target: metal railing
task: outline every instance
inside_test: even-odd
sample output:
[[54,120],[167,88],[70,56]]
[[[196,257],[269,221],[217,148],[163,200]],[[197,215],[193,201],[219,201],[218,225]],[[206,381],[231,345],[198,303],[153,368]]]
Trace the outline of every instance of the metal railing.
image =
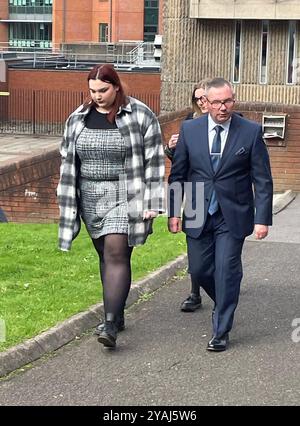
[[47,51],[47,54],[56,54],[57,52],[61,52],[60,45],[58,44],[53,44],[51,40],[15,39],[11,39],[7,42],[0,42],[0,53],[16,53],[20,54],[21,59],[23,53],[29,53],[33,54],[34,52]]
[[[62,136],[65,121],[69,114],[82,103],[86,99],[88,94],[82,91],[73,92],[23,89],[9,89],[9,96],[0,96],[0,133],[21,134],[27,134]],[[138,92],[129,92],[129,95],[133,96],[145,103],[158,115],[160,111],[160,93]]]
[[119,67],[154,67],[159,70],[159,65],[154,57],[154,44],[149,42],[129,43],[124,42],[112,44],[108,43],[91,43],[55,45],[50,41],[44,40],[11,40],[7,43],[0,43],[0,56],[3,60],[8,54],[12,55],[21,60],[26,59],[25,67],[28,68],[30,63],[28,59],[32,58],[31,67],[36,68],[40,67],[44,68],[47,61],[53,68],[53,63],[59,58],[55,68],[62,68],[66,67],[75,69],[84,67],[92,66],[96,63],[112,63]]
[[12,49],[17,49],[18,51],[42,49],[48,50],[52,51],[52,42],[49,40],[40,40],[20,39],[10,39],[9,42],[9,48]]
[[142,65],[146,62],[153,61],[154,55],[154,44],[149,42],[141,42],[136,46],[135,46],[131,51],[126,54],[126,58],[131,64]]
[[129,42],[107,43],[84,43],[66,44],[62,46],[62,50],[67,57],[71,55],[74,60],[78,63],[83,62],[89,62],[96,61],[100,62],[113,63],[119,66],[154,66],[159,69],[159,64],[155,61],[154,54],[154,44],[150,42],[140,42]]

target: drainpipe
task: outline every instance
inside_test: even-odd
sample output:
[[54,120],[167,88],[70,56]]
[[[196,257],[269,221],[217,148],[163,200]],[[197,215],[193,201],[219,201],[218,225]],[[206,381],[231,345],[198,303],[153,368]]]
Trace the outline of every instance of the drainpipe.
[[66,39],[66,0],[63,0],[63,20],[62,37],[62,42],[65,43]]
[[110,9],[109,24],[109,41],[111,44],[112,40],[112,0],[110,0]]

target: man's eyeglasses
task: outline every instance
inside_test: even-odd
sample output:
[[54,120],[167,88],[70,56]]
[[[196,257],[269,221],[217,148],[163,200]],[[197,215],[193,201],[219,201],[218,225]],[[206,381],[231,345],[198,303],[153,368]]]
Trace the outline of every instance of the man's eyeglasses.
[[220,109],[222,105],[225,105],[225,107],[229,108],[233,106],[235,102],[235,100],[231,98],[227,99],[223,101],[217,100],[209,101],[206,97],[206,99],[211,105],[213,109]]

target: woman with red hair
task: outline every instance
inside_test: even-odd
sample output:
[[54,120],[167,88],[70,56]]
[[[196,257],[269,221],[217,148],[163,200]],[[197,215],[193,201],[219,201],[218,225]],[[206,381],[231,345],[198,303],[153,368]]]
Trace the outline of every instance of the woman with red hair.
[[124,329],[124,309],[131,283],[131,255],[134,246],[144,243],[152,230],[153,219],[160,212],[164,212],[164,155],[160,127],[156,116],[145,104],[134,98],[126,96],[119,77],[113,66],[107,64],[95,66],[88,75],[90,99],[74,111],[67,120],[60,152],[62,159],[58,196],[60,211],[59,245],[62,250],[69,250],[73,239],[79,234],[81,218],[84,223],[99,257],[105,314],[105,322],[97,327],[98,341],[106,347],[116,347],[117,332]]

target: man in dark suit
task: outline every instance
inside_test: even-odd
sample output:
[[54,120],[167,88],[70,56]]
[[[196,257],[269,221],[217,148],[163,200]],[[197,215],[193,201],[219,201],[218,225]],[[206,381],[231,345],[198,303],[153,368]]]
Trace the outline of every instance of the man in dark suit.
[[206,94],[208,115],[183,123],[177,145],[169,178],[169,215],[168,226],[171,233],[181,232],[181,214],[182,186],[185,190],[186,202],[183,218],[183,229],[186,234],[189,266],[189,273],[198,276],[202,287],[214,302],[212,321],[213,333],[206,349],[213,351],[221,351],[226,350],[238,301],[242,276],[242,264],[241,259],[243,244],[246,237],[254,231],[257,239],[264,239],[268,233],[268,226],[272,224],[272,203],[273,187],[268,152],[262,137],[261,126],[232,112],[235,101],[231,84],[223,78],[216,78],[209,81],[206,86]]

